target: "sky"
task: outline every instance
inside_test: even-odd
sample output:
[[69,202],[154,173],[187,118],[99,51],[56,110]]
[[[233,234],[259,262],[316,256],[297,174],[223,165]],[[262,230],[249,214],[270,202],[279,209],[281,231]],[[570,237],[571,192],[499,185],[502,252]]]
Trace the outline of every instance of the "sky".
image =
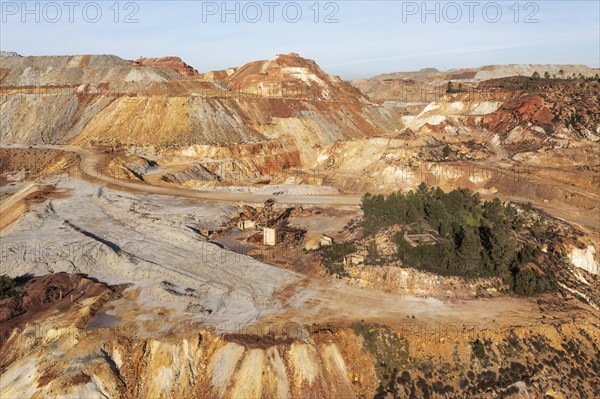
[[441,70],[497,64],[529,63],[534,64],[586,64],[596,68],[600,67],[600,0],[562,1],[324,1],[170,1],[158,0],[136,1],[22,1],[0,1],[0,50],[32,55],[114,54],[126,59],[143,57],[178,56],[201,72],[238,66],[250,61],[273,58],[276,54],[293,52],[314,60],[327,72],[349,80],[363,78],[385,73],[433,67]]

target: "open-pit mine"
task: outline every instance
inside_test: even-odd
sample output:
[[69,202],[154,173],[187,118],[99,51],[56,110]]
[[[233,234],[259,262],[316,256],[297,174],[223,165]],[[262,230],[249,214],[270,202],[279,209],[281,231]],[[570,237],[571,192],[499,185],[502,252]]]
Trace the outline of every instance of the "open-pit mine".
[[393,73],[352,82],[327,74],[316,62],[291,53],[225,70],[200,72],[176,57],[125,59],[110,55],[28,56],[0,53],[0,398],[598,398],[600,384],[600,71],[581,65],[497,65],[444,72],[435,69]]

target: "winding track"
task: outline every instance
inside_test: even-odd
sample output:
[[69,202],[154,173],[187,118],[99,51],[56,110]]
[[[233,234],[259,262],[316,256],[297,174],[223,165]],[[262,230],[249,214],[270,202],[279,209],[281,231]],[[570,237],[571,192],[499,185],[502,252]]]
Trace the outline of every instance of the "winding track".
[[[80,168],[83,174],[87,176],[115,186],[129,190],[146,193],[197,199],[202,199],[214,202],[237,203],[241,202],[250,203],[261,203],[274,197],[272,195],[249,193],[224,192],[202,191],[177,187],[167,187],[152,185],[145,183],[131,182],[118,179],[104,174],[98,167],[103,155],[95,151],[75,146],[65,145],[39,145],[34,148],[51,149],[72,152],[80,156]],[[357,195],[281,195],[276,197],[276,202],[285,205],[325,205],[360,206],[361,196]]]
[[[207,191],[194,190],[181,187],[168,187],[121,180],[104,174],[98,167],[105,155],[95,150],[82,148],[78,146],[68,145],[33,145],[34,148],[57,150],[75,153],[80,157],[80,170],[85,176],[111,185],[123,189],[142,193],[203,200],[218,203],[237,203],[258,204],[272,198],[278,203],[284,205],[309,205],[360,206],[362,196],[354,194],[320,195],[282,195],[274,197],[266,194]],[[537,207],[558,218],[577,225],[594,234],[600,234],[600,219],[593,209],[589,211],[563,204],[555,205],[532,199],[496,193],[490,196],[482,197],[497,197],[506,201],[525,202],[530,201]],[[479,166],[485,167],[497,173],[515,174],[513,172],[504,170],[491,164],[487,163]],[[566,190],[580,194],[590,196],[590,194],[571,186],[560,185]],[[26,148],[26,145],[10,145],[5,148]],[[595,194],[591,194],[595,198],[600,198]],[[528,176],[533,181],[538,179]]]

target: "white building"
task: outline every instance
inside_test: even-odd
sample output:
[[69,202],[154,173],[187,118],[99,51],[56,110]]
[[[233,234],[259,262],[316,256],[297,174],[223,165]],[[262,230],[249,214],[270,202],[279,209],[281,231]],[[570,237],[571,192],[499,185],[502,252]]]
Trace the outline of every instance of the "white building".
[[333,245],[333,238],[325,235],[323,235],[320,240],[320,245],[323,246],[329,246]]
[[269,228],[265,227],[263,230],[263,244],[273,246],[277,245],[277,229],[275,228]]
[[240,220],[237,225],[238,229],[243,231],[246,230],[255,228],[256,224],[254,221],[246,220]]

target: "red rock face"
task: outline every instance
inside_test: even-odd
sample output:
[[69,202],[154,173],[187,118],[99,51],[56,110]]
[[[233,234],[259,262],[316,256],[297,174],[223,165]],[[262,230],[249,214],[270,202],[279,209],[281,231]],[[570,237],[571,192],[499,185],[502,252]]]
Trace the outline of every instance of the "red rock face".
[[0,347],[13,328],[23,325],[34,320],[39,316],[52,310],[56,312],[64,312],[73,306],[78,301],[82,301],[88,298],[106,295],[106,298],[119,296],[113,287],[80,275],[61,273],[56,273],[32,278],[17,288],[16,295],[0,300]]
[[144,66],[150,66],[168,68],[172,69],[182,75],[192,77],[200,74],[196,70],[189,65],[183,62],[182,58],[170,56],[172,57],[148,58],[141,58],[134,61],[136,64]]
[[484,127],[491,131],[496,131],[502,133],[507,133],[519,125],[526,126],[529,124],[546,128],[551,128],[554,115],[541,96],[537,95],[528,95],[524,97],[520,96],[507,100],[503,104],[497,111],[484,117],[483,122]]
[[515,127],[541,126],[548,133],[564,130],[572,131],[576,137],[587,137],[588,132],[595,132],[600,124],[600,82],[593,80],[589,81],[558,79],[545,80],[547,79],[533,80],[522,77],[490,80],[480,83],[479,88],[486,92],[500,90],[510,95],[506,98],[502,97],[503,105],[495,112],[484,117],[483,124],[487,129],[504,133],[511,131]]

